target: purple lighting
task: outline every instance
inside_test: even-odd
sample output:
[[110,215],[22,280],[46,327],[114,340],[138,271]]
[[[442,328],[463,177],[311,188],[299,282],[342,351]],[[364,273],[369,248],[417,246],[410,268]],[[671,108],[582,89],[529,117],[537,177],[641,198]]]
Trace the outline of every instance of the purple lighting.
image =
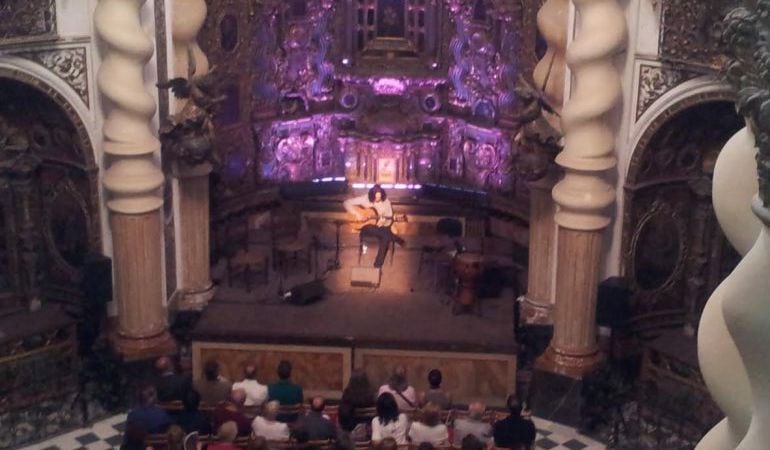
[[373,86],[374,90],[377,94],[394,95],[399,95],[404,93],[405,89],[405,83],[399,79],[393,78],[379,78],[373,82]]

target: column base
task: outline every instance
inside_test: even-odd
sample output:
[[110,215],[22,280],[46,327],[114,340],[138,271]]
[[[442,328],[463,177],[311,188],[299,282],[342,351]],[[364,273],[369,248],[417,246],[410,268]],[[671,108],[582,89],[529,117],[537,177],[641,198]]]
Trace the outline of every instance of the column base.
[[145,338],[130,338],[119,334],[116,329],[111,329],[109,335],[109,341],[113,350],[123,362],[126,362],[156,358],[162,356],[175,354],[177,351],[177,344],[173,337],[165,330],[157,335]]
[[543,354],[537,359],[535,364],[537,369],[561,375],[575,379],[581,379],[596,370],[604,362],[604,356],[597,350],[591,353],[580,355],[567,354],[559,351],[550,345]]
[[552,308],[551,304],[543,304],[532,299],[527,295],[521,295],[518,299],[520,306],[520,319],[522,324],[527,325],[553,325]]
[[212,282],[207,288],[199,290],[179,290],[174,293],[174,300],[172,303],[177,311],[202,311],[213,297],[216,290]]

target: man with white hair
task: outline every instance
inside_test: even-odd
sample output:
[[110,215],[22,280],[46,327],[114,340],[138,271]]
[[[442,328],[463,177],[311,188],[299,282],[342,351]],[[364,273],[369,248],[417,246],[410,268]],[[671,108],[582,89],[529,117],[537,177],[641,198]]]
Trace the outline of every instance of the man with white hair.
[[289,429],[287,424],[277,421],[277,417],[280,409],[280,405],[278,401],[273,400],[266,403],[263,407],[262,416],[258,416],[252,421],[251,428],[254,435],[263,437],[267,440],[274,441],[283,441],[289,439]]
[[265,400],[267,398],[268,392],[267,386],[258,382],[256,378],[257,369],[255,365],[251,364],[244,367],[244,378],[242,381],[234,383],[232,386],[232,390],[243,389],[246,393],[246,397],[245,406],[261,405]]
[[473,435],[484,443],[488,443],[492,436],[492,426],[488,423],[484,422],[483,418],[486,408],[485,404],[480,401],[474,401],[469,406],[467,418],[459,418],[454,421],[454,431],[453,440],[456,445],[462,442],[463,438],[468,435]]

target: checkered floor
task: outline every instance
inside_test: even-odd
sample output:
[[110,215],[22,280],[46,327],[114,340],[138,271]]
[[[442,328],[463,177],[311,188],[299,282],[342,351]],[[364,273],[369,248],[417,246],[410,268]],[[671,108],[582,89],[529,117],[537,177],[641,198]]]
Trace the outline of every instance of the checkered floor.
[[[22,448],[21,450],[106,450],[119,448],[125,423],[126,415],[121,414],[96,423],[89,428],[82,428],[53,438],[37,444]],[[575,429],[568,427],[539,418],[534,418],[538,433],[535,448],[549,450],[604,450],[606,446],[580,434]]]

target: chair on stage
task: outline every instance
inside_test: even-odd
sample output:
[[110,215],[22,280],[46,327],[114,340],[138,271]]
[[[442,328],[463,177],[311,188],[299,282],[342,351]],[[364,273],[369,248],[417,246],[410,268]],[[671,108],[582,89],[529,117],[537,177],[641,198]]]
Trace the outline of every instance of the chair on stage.
[[301,261],[306,263],[308,273],[312,273],[314,265],[315,245],[315,239],[309,229],[307,221],[296,211],[284,211],[271,214],[271,240],[274,270],[280,270],[283,276],[287,275],[290,261],[297,264]]
[[237,249],[233,244],[226,244],[225,249],[227,285],[231,287],[236,279],[241,278],[246,288],[247,292],[251,292],[253,280],[259,275],[264,284],[267,284],[269,279],[269,264],[267,256],[256,250],[251,251],[246,248]]
[[429,243],[424,244],[421,248],[418,266],[418,274],[422,273],[423,267],[429,264],[433,269],[432,284],[432,288],[436,289],[439,285],[440,278],[439,274],[443,269],[444,273],[450,273],[452,261],[452,252],[459,250],[459,239],[463,233],[463,226],[461,221],[455,218],[446,217],[439,220],[436,224],[435,234]]

